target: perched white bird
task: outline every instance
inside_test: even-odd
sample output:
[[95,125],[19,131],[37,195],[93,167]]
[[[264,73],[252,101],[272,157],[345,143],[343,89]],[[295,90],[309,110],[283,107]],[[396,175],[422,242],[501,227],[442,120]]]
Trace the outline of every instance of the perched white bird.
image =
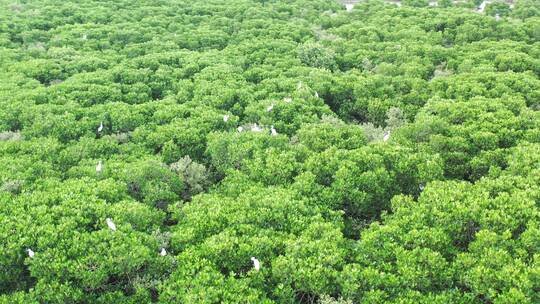
[[297,89],[301,89],[302,87],[302,82],[300,82],[302,81],[298,82],[297,87]]
[[384,134],[383,141],[386,142],[389,140],[391,132],[389,131],[388,131]]
[[224,115],[223,117],[223,121],[226,122],[229,120],[229,115]]
[[106,218],[106,222],[108,227],[113,231],[116,231],[116,226],[113,221],[109,218]]
[[352,11],[354,7],[354,4],[345,4],[346,10],[348,12]]
[[271,105],[267,107],[266,111],[269,112],[273,110],[274,104],[272,103]]
[[284,100],[287,104],[288,103],[292,102],[292,98],[290,97],[285,97]]
[[87,34],[84,34],[82,38],[83,40],[87,40]]
[[160,255],[161,256],[166,256],[167,254],[166,250],[164,249],[166,248],[161,248]]
[[251,131],[256,132],[260,132],[263,130],[256,124],[255,124],[251,127]]
[[96,167],[96,171],[97,173],[101,173],[103,165],[102,166],[102,161],[100,160],[97,165]]
[[33,250],[31,249],[27,249],[28,256],[31,258],[33,258],[35,254]]
[[238,132],[243,132],[243,130],[244,130],[242,126],[240,126],[237,128]]
[[483,1],[480,5],[477,10],[478,12],[483,13],[488,3],[487,1]]
[[253,262],[255,270],[258,271],[260,270],[260,264],[259,260],[254,257],[251,257],[251,261]]
[[271,127],[271,134],[272,136],[276,136],[278,134],[273,125]]
[[101,122],[100,125],[97,130],[98,132],[98,133],[102,131],[103,129],[103,122]]
[[314,92],[316,93],[314,94],[316,98],[319,98],[319,96],[318,92]]

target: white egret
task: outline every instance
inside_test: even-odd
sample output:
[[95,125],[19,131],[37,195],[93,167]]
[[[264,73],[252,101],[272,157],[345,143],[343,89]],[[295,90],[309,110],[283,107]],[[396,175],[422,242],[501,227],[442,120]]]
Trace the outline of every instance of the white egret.
[[84,34],[82,38],[83,40],[87,40],[87,34]]
[[98,132],[98,133],[102,131],[103,129],[103,122],[101,122],[100,125],[97,130]]
[[223,117],[223,121],[226,122],[229,120],[229,115],[224,115]]
[[243,130],[244,130],[242,126],[240,126],[237,128],[238,132],[243,132]]
[[108,227],[113,231],[116,231],[116,226],[112,220],[113,219],[107,218],[106,217],[106,222]]
[[272,136],[276,136],[278,134],[273,125],[271,127],[271,134]]
[[266,111],[269,112],[273,110],[274,104],[272,103],[271,105],[267,107]]
[[389,140],[391,132],[390,131],[389,129],[387,132],[385,132],[383,139],[384,142],[387,142]]
[[260,132],[263,130],[256,124],[254,124],[251,129],[251,131],[256,132]]
[[160,255],[161,256],[166,256],[167,254],[166,250],[164,249],[166,248],[161,248]]
[[318,92],[314,92],[316,93],[314,94],[316,98],[319,98],[319,96]]
[[251,257],[251,261],[253,262],[255,270],[258,271],[260,270],[260,264],[259,260],[254,257]]
[[102,161],[100,160],[97,165],[96,167],[96,171],[97,173],[101,173],[101,172],[103,168]]
[[302,87],[302,83],[300,80],[297,85],[297,89],[301,89]]
[[34,251],[31,249],[27,249],[28,256],[31,258],[33,258],[35,255]]
[[288,103],[292,102],[292,98],[290,97],[285,97],[284,100],[287,104]]
[[354,6],[354,4],[345,4],[346,10],[347,12],[351,12],[353,10]]
[[478,12],[483,13],[488,3],[487,1],[483,1],[480,5],[477,10]]

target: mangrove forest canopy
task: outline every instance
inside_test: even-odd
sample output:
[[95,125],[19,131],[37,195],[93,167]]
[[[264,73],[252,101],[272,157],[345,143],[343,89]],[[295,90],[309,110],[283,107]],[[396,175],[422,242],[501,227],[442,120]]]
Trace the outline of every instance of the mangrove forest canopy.
[[346,5],[335,0],[0,0],[0,303],[316,303],[475,304],[540,303],[540,1],[368,0]]

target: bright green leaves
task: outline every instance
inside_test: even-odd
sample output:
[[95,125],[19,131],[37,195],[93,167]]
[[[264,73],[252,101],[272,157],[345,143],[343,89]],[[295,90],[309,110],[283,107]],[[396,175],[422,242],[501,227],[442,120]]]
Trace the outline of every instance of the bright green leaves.
[[320,186],[315,188],[316,197],[327,206],[344,211],[353,226],[348,229],[348,233],[355,235],[362,226],[364,221],[368,222],[379,217],[382,211],[389,208],[391,198],[398,193],[416,194],[420,192],[419,187],[429,181],[439,179],[442,173],[439,157],[417,154],[410,150],[382,145],[374,145],[352,150],[343,150],[329,149],[321,153],[312,155],[305,163],[305,170],[313,174],[315,180]]
[[[393,199],[392,214],[384,217],[384,225],[374,224],[363,233],[357,249],[357,261],[361,264],[395,274],[403,280],[399,289],[390,289],[396,286],[387,281],[389,288],[379,286],[382,290],[395,292],[401,296],[406,289],[428,292],[448,290],[458,288],[463,296],[479,299],[488,299],[494,302],[506,301],[511,294],[525,303],[538,299],[534,291],[536,269],[534,249],[540,214],[535,202],[540,192],[537,186],[529,187],[535,176],[512,176],[511,169],[496,179],[482,179],[474,185],[452,182],[430,183],[417,201],[404,197]],[[367,292],[347,286],[347,290],[357,297]],[[383,273],[372,273],[382,281]],[[350,284],[351,277],[345,277],[345,283]]]
[[[297,192],[280,188],[263,189],[257,186],[252,186],[238,196],[228,197],[217,194],[208,194],[196,196],[193,201],[175,212],[175,217],[179,223],[172,233],[173,250],[184,251],[179,260],[180,267],[165,285],[164,298],[169,299],[192,297],[213,303],[227,297],[228,291],[238,284],[256,286],[269,294],[275,293],[278,299],[286,289],[293,295],[304,293],[316,294],[323,291],[328,291],[328,287],[335,279],[343,262],[345,252],[342,246],[345,242],[341,233],[337,214],[328,212],[330,222],[325,222],[319,212],[325,208],[310,205],[305,201],[298,199]],[[186,271],[192,271],[197,264],[202,266],[188,290],[182,281],[174,280],[177,276]],[[254,270],[250,259],[253,255],[262,263],[260,272]],[[258,286],[263,277],[272,282],[270,286]],[[206,285],[211,288],[206,295],[200,293]],[[210,287],[216,285],[224,287],[217,289]],[[278,289],[272,291],[272,285]]]
[[[273,303],[264,294],[259,287],[263,287],[261,283],[261,275],[252,271],[247,277],[239,278],[235,278],[233,274],[225,275],[215,268],[213,264],[207,260],[185,254],[179,257],[180,262],[176,271],[165,281],[160,290],[160,302],[165,303],[233,303]],[[189,281],[184,279],[190,277]]]
[[210,157],[212,165],[216,168],[218,173],[223,174],[229,170],[240,169],[244,160],[248,160],[257,155],[263,154],[265,150],[273,147],[283,149],[288,145],[288,139],[284,136],[273,136],[259,132],[251,132],[248,128],[246,132],[228,133],[214,133],[209,135],[207,153]]
[[[24,284],[35,284],[35,293],[41,299],[56,301],[71,299],[77,301],[82,299],[82,295],[77,290],[85,290],[89,300],[104,290],[112,291],[117,290],[127,291],[134,287],[132,279],[147,276],[140,269],[152,269],[156,272],[147,275],[154,276],[167,271],[151,264],[158,263],[159,244],[147,233],[159,227],[164,219],[164,213],[126,199],[126,194],[113,194],[106,190],[110,181],[72,180],[65,183],[51,182],[42,190],[13,199],[11,204],[2,204],[1,212],[6,215],[9,210],[11,215],[2,225],[4,232],[0,241],[4,250],[0,259],[2,269],[10,269],[9,277],[3,278],[2,290],[25,288]],[[105,218],[112,218],[117,227],[117,231],[110,230],[105,223]],[[26,251],[30,247],[35,253],[34,257],[28,257]],[[54,193],[48,192],[51,188],[55,189]]]
[[322,68],[330,70],[335,70],[337,67],[335,59],[335,52],[332,50],[318,43],[304,43],[298,50],[298,57],[302,63],[311,67],[318,68]]
[[234,115],[241,115],[244,109],[249,103],[253,101],[252,97],[253,95],[250,84],[245,81],[242,76],[241,69],[238,67],[223,64],[205,68],[198,73],[194,80],[194,87],[192,103],[198,105],[203,104],[218,109],[231,111]]
[[336,281],[344,264],[346,255],[345,246],[345,241],[339,228],[329,223],[312,223],[295,241],[287,241],[285,249],[285,254],[277,258],[272,265],[272,270],[274,278],[279,282],[279,288],[289,289],[297,299],[303,297],[309,298],[321,294],[333,294],[337,292],[337,286]]
[[128,193],[134,198],[153,207],[167,210],[168,205],[179,200],[185,188],[185,183],[179,175],[171,170],[167,165],[151,160],[133,164],[126,170],[124,178],[127,186]]
[[[540,37],[537,3],[529,0],[518,0],[513,8],[499,1],[488,5],[484,14],[473,11],[482,0],[455,3],[451,1],[403,0],[403,7],[377,0],[360,2],[348,13],[339,2],[323,0],[259,1],[140,1],[135,5],[128,1],[24,1],[16,3],[0,0],[0,293],[1,303],[411,303],[540,303],[539,163]],[[255,269],[252,258],[260,262],[260,270]]]
[[414,124],[406,127],[404,133],[409,140],[418,144],[420,150],[441,155],[445,162],[445,175],[450,178],[471,179],[475,180],[487,174],[491,166],[504,166],[504,149],[512,147],[528,137],[528,133],[536,129],[537,113],[527,108],[522,100],[509,98],[501,99],[492,99],[476,98],[466,102],[445,102],[437,100],[431,101],[419,115]]
[[366,140],[362,129],[358,126],[352,125],[348,125],[338,120],[323,121],[322,123],[315,124],[305,124],[296,134],[299,142],[314,152],[321,152],[331,147],[348,150],[358,148],[366,144]]

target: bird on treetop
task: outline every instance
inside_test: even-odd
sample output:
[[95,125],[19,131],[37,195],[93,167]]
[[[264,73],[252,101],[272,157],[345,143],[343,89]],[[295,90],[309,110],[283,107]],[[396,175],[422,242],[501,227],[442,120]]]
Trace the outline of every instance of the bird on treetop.
[[251,259],[254,265],[255,270],[258,271],[260,270],[260,264],[259,260],[254,257],[251,257]]
[[273,125],[271,127],[271,134],[272,136],[276,136],[278,134]]
[[116,226],[112,220],[113,219],[107,218],[106,217],[106,222],[108,227],[113,231],[116,231]]
[[391,132],[389,131],[388,131],[384,134],[383,141],[386,142],[389,140]]

